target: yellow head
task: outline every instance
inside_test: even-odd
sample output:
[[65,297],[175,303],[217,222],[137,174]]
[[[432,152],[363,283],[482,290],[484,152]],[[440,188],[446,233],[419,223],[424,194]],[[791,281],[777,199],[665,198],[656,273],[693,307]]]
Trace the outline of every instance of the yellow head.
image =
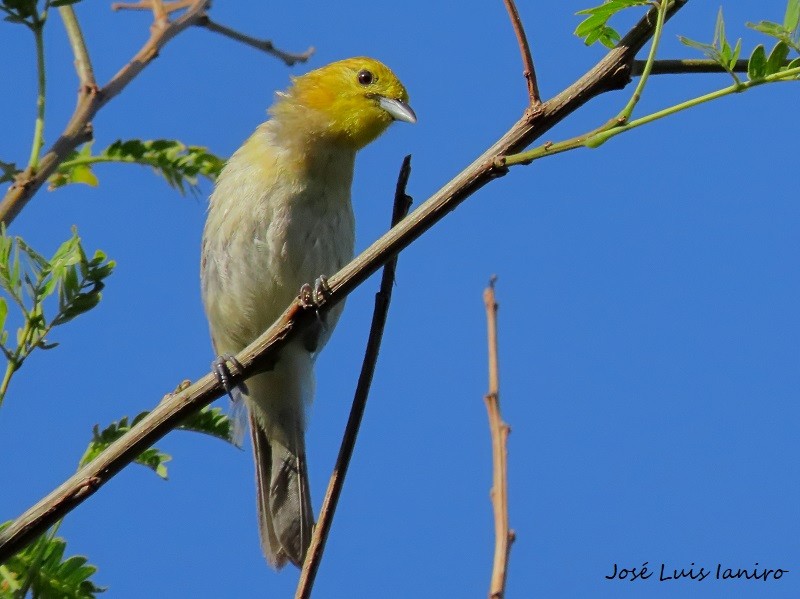
[[415,123],[416,116],[408,104],[407,91],[390,69],[377,60],[365,57],[358,57],[335,62],[299,77],[293,78],[293,85],[284,93],[279,94],[279,99],[269,111],[277,120],[296,121],[292,126],[302,126],[312,137],[323,137],[341,142],[355,149],[360,149],[378,137],[395,120]]

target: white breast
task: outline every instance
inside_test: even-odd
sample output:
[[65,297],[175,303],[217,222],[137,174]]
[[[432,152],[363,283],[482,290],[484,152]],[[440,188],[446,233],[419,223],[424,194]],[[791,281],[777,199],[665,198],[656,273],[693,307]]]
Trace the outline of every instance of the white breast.
[[[274,142],[269,123],[265,123],[231,159],[221,175],[211,199],[204,236],[201,275],[204,301],[217,353],[238,352],[272,324],[295,297],[303,283],[311,283],[321,275],[331,276],[353,257],[354,220],[350,198],[355,153],[339,147],[320,147],[316,143],[314,155],[303,154],[306,176],[297,177],[297,148],[287,150]],[[343,307],[342,303],[328,314],[328,334],[337,321]]]

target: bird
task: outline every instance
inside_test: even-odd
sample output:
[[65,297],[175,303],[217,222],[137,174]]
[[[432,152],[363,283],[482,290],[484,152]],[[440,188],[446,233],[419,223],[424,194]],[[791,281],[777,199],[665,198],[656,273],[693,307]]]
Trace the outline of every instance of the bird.
[[[312,280],[317,280],[316,292],[324,289],[325,276],[337,272],[352,259],[354,251],[354,220],[351,191],[356,153],[381,135],[394,121],[417,122],[405,87],[386,65],[369,57],[355,57],[332,63],[292,79],[289,88],[278,94],[268,111],[270,118],[256,129],[223,167],[210,197],[201,250],[201,292],[212,341],[220,367],[267,329]],[[309,490],[305,445],[306,408],[315,393],[314,362],[339,319],[344,305],[340,303],[325,314],[319,325],[285,345],[271,370],[257,373],[230,390],[232,399],[242,399],[247,408],[255,464],[258,526],[261,549],[268,563],[277,570],[290,562],[301,568],[315,526]]]

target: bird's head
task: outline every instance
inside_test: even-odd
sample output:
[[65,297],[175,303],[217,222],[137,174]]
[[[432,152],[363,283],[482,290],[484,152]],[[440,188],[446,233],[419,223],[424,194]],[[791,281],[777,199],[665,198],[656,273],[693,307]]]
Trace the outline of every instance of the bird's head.
[[285,92],[280,94],[280,98],[270,111],[276,119],[298,117],[305,121],[305,126],[315,128],[311,133],[340,141],[356,149],[362,148],[378,137],[395,120],[416,123],[416,116],[408,103],[408,93],[403,85],[389,68],[377,60],[365,57],[358,57],[338,61],[293,79],[292,86]]

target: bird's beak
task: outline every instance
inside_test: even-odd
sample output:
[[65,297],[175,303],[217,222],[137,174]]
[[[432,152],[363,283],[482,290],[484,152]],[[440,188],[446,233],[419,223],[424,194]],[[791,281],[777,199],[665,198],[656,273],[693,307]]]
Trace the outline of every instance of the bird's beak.
[[406,103],[400,100],[379,96],[378,99],[379,106],[391,115],[395,120],[407,122],[413,124],[417,122],[417,118],[412,108]]

